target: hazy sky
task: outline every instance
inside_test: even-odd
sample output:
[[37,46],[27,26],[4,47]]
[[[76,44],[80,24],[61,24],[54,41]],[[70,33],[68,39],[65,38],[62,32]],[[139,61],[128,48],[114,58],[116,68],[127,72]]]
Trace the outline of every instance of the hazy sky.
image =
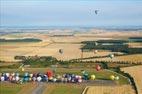
[[[0,0],[0,25],[3,26],[124,26],[133,25],[135,26],[142,25],[142,0],[83,0],[72,0],[68,1],[62,0]],[[97,16],[94,11],[96,10],[97,8],[99,11]]]

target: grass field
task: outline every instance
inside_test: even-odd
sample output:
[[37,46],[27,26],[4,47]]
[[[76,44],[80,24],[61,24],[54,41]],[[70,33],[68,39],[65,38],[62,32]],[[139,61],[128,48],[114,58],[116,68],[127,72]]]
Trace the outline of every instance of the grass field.
[[36,83],[27,83],[20,85],[22,84],[17,84],[5,82],[0,82],[0,94],[31,94],[31,93],[33,90],[37,85]]
[[85,85],[80,85],[76,84],[78,85],[74,84],[49,84],[51,85],[46,85],[46,87],[47,87],[43,93],[44,94],[48,94],[46,93],[51,94],[81,94],[83,90],[85,87]]
[[[49,83],[51,84],[44,83],[44,86],[45,88],[42,94],[81,94],[83,90],[85,87],[85,85],[73,84],[67,84],[59,83],[61,84],[57,83],[53,83],[55,84]],[[0,94],[32,94],[32,92],[38,85],[38,83],[27,83],[20,85],[20,84],[4,83],[0,83]]]

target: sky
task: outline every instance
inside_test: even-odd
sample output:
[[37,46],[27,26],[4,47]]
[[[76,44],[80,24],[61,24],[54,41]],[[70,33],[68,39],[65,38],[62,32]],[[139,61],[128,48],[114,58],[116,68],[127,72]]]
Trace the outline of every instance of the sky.
[[[142,0],[67,0],[18,0],[0,0],[0,26],[18,26],[16,27],[25,26],[142,26]],[[97,15],[95,14],[95,10],[99,10]]]

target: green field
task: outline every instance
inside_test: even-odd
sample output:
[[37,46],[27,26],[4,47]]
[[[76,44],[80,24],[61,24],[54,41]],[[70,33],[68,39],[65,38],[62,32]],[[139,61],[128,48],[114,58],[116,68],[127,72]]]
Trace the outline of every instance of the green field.
[[81,94],[83,90],[85,87],[85,85],[80,85],[76,84],[78,85],[74,84],[49,84],[51,85],[46,85],[46,87],[47,87],[43,93],[44,94],[48,94],[46,93],[51,94]]
[[19,85],[17,84],[3,83],[0,83],[0,94],[17,94],[19,92],[21,92],[19,91],[23,88]]

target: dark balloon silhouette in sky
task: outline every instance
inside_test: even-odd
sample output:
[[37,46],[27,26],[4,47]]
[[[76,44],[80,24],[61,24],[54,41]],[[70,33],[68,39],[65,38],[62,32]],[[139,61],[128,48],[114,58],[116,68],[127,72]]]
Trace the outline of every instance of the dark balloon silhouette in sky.
[[95,14],[97,15],[99,10],[95,10]]

